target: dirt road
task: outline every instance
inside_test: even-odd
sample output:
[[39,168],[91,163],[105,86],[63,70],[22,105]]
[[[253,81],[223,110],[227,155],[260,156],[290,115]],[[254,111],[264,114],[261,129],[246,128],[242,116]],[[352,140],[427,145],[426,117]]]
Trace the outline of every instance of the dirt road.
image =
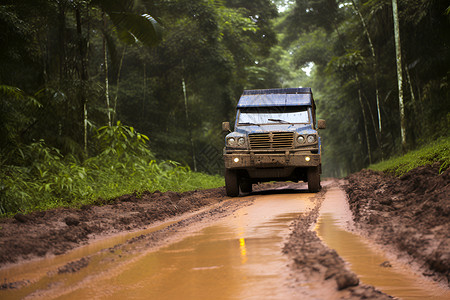
[[[0,233],[1,281],[0,299],[49,299],[53,298],[76,299],[84,298],[175,299],[224,299],[387,299],[393,296],[408,299],[430,297],[437,299],[448,299],[450,295],[444,272],[431,268],[437,264],[420,265],[417,256],[406,254],[394,244],[388,247],[375,243],[370,233],[379,231],[366,229],[365,214],[372,213],[368,209],[355,213],[356,206],[351,194],[349,206],[343,186],[349,191],[358,191],[356,184],[363,182],[349,178],[349,182],[333,180],[326,181],[320,194],[309,194],[304,184],[261,185],[254,193],[233,199],[225,197],[223,189],[178,194],[173,192],[125,196],[102,206],[85,207],[80,210],[59,210],[22,216],[2,221]],[[441,241],[434,249],[441,249],[446,240],[440,235],[433,237],[428,234],[426,238]],[[448,220],[439,226],[447,226]]]

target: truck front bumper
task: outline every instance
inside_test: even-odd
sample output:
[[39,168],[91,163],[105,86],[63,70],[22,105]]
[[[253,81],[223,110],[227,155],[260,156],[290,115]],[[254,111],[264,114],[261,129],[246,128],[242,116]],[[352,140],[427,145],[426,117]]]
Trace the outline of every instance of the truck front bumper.
[[283,153],[266,153],[262,154],[250,153],[224,153],[225,169],[230,169],[262,168],[271,168],[294,167],[310,167],[319,166],[321,163],[321,158],[320,154],[306,153],[299,152],[291,153],[287,151]]

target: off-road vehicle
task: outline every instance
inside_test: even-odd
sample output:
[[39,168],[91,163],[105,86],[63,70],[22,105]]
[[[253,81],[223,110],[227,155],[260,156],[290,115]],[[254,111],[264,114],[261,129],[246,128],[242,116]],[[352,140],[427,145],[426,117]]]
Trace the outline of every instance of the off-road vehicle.
[[313,192],[318,192],[320,188],[321,160],[321,140],[318,134],[318,129],[325,129],[325,121],[319,119],[316,126],[316,109],[311,88],[287,88],[283,89],[245,90],[238,103],[234,131],[230,132],[230,122],[222,122],[222,129],[226,132],[224,154],[226,191],[228,196],[238,196],[240,192],[247,193],[252,192],[252,184],[270,181],[303,181],[308,183],[308,191]]

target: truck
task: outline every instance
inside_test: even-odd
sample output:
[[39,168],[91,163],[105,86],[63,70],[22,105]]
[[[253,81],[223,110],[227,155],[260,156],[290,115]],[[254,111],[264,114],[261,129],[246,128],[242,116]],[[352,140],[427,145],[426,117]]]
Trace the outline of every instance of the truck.
[[280,181],[307,182],[309,192],[315,193],[320,190],[320,175],[322,171],[321,158],[321,139],[318,133],[318,129],[325,129],[326,125],[325,120],[316,120],[316,107],[311,88],[285,88],[275,89],[244,90],[237,104],[234,132],[230,130],[230,122],[222,122],[222,130],[227,133],[223,155],[225,167],[225,176],[226,192],[229,197],[238,197],[240,193],[252,193],[252,185],[263,182]]

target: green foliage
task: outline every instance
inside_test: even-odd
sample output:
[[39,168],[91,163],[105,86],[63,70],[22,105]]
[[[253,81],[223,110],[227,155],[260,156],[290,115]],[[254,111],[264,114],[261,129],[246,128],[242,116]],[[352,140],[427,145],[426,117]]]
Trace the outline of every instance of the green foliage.
[[[71,154],[82,160],[99,154],[95,129],[109,123],[109,114],[113,123],[119,119],[152,138],[152,148],[155,158],[178,161],[185,165],[194,166],[193,152],[199,157],[207,144],[220,155],[223,142],[220,129],[220,123],[233,117],[236,101],[244,88],[261,87],[273,87],[279,84],[276,59],[267,59],[277,41],[272,21],[277,15],[276,7],[271,0],[214,0],[210,1],[188,0],[161,1],[110,0],[74,1],[23,0],[0,6],[0,37],[9,43],[0,49],[0,85],[20,88],[21,97],[30,95],[40,103],[40,107],[23,104],[29,100],[16,101],[12,90],[3,92],[0,110],[0,141],[2,153],[11,153],[12,148],[44,139],[47,146],[58,148],[63,156]],[[181,81],[185,81],[188,103],[185,110]],[[109,151],[116,151],[120,155],[124,150],[113,147]],[[190,130],[194,141],[192,147]],[[202,169],[207,172],[219,171]],[[186,110],[190,119],[186,120]]]
[[397,157],[371,165],[367,168],[374,170],[381,171],[392,174],[396,176],[400,176],[417,167],[432,164],[438,162],[441,164],[439,172],[441,173],[450,166],[450,136],[445,138],[441,138],[431,143],[416,150],[409,152],[403,156]]
[[[146,142],[150,140],[146,135],[136,132],[134,128],[123,125],[119,120],[116,126],[104,126],[99,128],[96,137],[98,139],[100,148],[105,149],[102,153],[102,155],[113,155],[119,158],[123,156],[132,155],[139,157],[152,157],[150,150],[146,146]],[[128,160],[128,157],[124,158]]]
[[[401,153],[400,138],[400,118],[396,69],[391,0],[358,0],[345,2],[330,0],[296,0],[294,5],[284,13],[278,26],[282,34],[282,43],[292,54],[295,68],[299,69],[310,63],[315,63],[310,82],[314,92],[320,118],[326,119],[328,126],[322,133],[323,141],[323,169],[326,176],[343,176],[367,166],[370,160],[379,161]],[[449,6],[440,1],[414,0],[399,0],[400,27],[403,68],[403,93],[405,106],[407,147],[411,149],[447,135],[450,129],[448,118],[450,110],[449,68],[450,56],[446,55],[450,41],[450,20],[446,12]]]
[[331,50],[329,46],[329,39],[327,36],[325,31],[321,29],[316,30],[303,35],[293,44],[295,51],[293,55],[294,57],[294,62],[296,67],[302,67],[308,63],[313,62],[319,65],[326,65],[329,60],[332,56]]
[[22,90],[16,87],[4,85],[0,85],[0,98],[1,102],[0,117],[0,151],[4,153],[20,142],[21,133],[25,131],[28,127],[36,121],[34,117],[27,114],[27,111],[35,111],[43,106],[36,99],[28,95]]
[[14,164],[7,164],[1,156],[0,215],[10,215],[19,211],[23,212],[46,209],[62,206],[78,207],[81,205],[96,202],[98,198],[107,200],[127,193],[158,190],[163,191],[182,191],[218,187],[224,184],[222,177],[192,172],[189,168],[172,161],[165,161],[157,162],[146,144],[148,137],[137,132],[131,127],[126,126],[118,122],[116,126],[100,128],[95,136],[98,141],[99,154],[81,163],[75,156],[69,155],[63,156],[58,149],[46,145],[43,140],[16,149],[14,155],[17,159]]
[[[194,155],[199,170],[218,174],[223,166],[220,159],[223,142],[220,127],[221,121],[233,121],[236,102],[243,89],[308,86],[313,88],[320,118],[326,119],[328,127],[323,133],[323,165],[326,176],[341,176],[367,166],[370,154],[374,162],[399,153],[400,128],[390,0],[354,0],[355,7],[349,2],[330,0],[179,0],[163,1],[107,0],[77,1],[21,0],[0,6],[0,40],[8,42],[0,50],[0,122],[1,212],[7,212],[93,201],[98,197],[106,198],[136,190],[197,188],[209,182],[221,182],[221,178],[197,174],[182,166],[194,166]],[[404,91],[408,138],[410,149],[448,134],[450,127],[449,55],[450,33],[448,6],[444,1],[399,0],[400,21],[404,68]],[[368,29],[377,56],[374,60],[361,20],[354,7],[359,9]],[[374,78],[378,80],[379,100],[383,131],[379,132]],[[120,123],[107,127],[109,112],[113,123],[120,119],[131,128]],[[313,70],[310,78],[300,69],[312,65]],[[279,17],[274,3],[286,9]],[[187,100],[185,105],[182,81],[185,85]],[[151,136],[151,151],[147,145]]]

